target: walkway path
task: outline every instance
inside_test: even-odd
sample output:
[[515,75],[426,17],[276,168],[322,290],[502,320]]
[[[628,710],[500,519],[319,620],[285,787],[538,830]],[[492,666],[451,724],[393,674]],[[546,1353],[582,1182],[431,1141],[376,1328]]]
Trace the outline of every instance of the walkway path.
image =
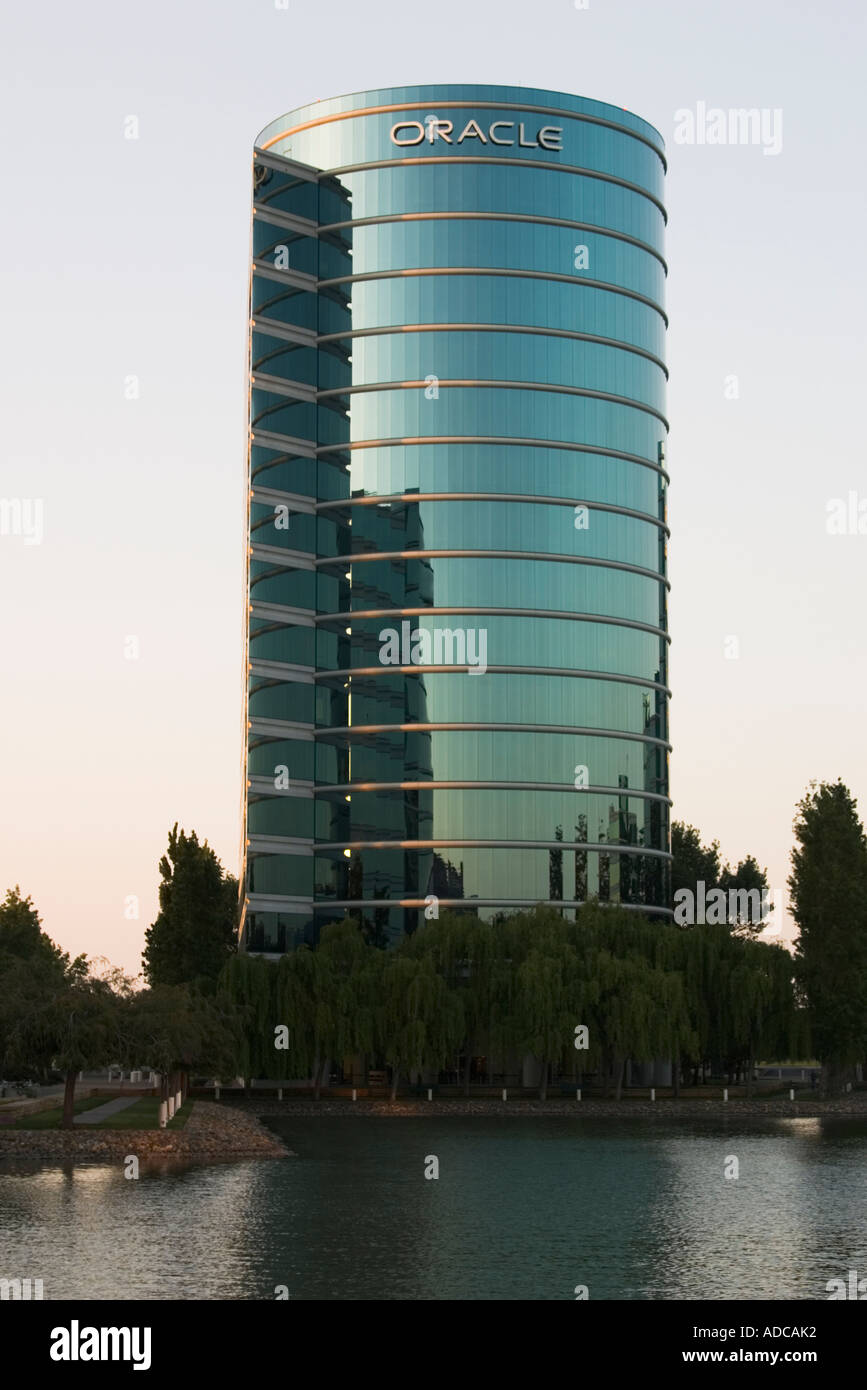
[[98,1124],[103,1121],[135,1104],[141,1097],[135,1096],[114,1099],[75,1116],[74,1121],[76,1125]]

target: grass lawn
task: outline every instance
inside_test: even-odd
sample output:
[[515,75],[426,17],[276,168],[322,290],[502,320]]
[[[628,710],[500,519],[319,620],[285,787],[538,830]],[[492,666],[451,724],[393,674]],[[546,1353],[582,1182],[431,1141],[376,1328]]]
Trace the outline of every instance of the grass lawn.
[[[87,1126],[94,1129],[157,1129],[159,1125],[159,1099],[151,1097],[143,1097],[127,1108],[110,1117],[100,1125]],[[192,1100],[187,1100],[167,1124],[167,1129],[179,1129],[184,1127],[191,1113],[193,1104]]]
[[[84,1132],[106,1129],[127,1129],[131,1130],[154,1129],[159,1128],[159,1099],[144,1096],[130,1106],[110,1117],[100,1124],[74,1127],[79,1131]],[[11,1128],[26,1130],[57,1129],[61,1127],[62,1106],[33,1115],[21,1117]],[[192,1110],[193,1102],[188,1100],[168,1123],[168,1129],[179,1129],[184,1127]],[[74,1113],[78,1114],[104,1104],[113,1097],[105,1095],[76,1101]]]
[[[59,1128],[62,1117],[62,1106],[44,1110],[35,1114],[25,1115],[16,1121],[10,1127],[16,1129],[37,1130]],[[82,1113],[105,1103],[106,1097],[91,1097],[75,1101],[74,1110],[76,1114]]]

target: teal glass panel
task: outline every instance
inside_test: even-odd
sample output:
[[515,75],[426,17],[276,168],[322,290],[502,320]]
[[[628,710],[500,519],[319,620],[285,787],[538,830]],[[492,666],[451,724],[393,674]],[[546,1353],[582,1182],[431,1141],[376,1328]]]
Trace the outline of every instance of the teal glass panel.
[[283,837],[297,839],[308,839],[312,836],[314,821],[314,804],[311,798],[288,795],[263,796],[257,792],[251,792],[248,797],[247,820],[247,836]]

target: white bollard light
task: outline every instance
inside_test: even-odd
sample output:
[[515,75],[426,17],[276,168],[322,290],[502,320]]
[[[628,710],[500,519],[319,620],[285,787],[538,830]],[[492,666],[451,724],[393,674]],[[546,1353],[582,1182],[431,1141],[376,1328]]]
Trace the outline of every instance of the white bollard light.
[[794,1088],[790,1088],[789,1095],[790,1101],[794,1101],[795,1097],[795,1093]]
[[502,1093],[502,1099],[504,1103],[507,1099],[507,1092],[506,1088],[503,1088]]
[[582,1097],[582,1091],[579,1087],[576,1091],[576,1101],[581,1101]]
[[176,1093],[175,1102],[175,1110],[177,1111],[181,1108],[182,1104],[182,1096],[180,1090]]
[[175,1104],[174,1100],[174,1096],[169,1096],[167,1103],[167,1114],[169,1119],[173,1118],[174,1114],[174,1108]]
[[279,1101],[283,1101],[283,1089],[281,1086],[278,1090],[278,1095],[277,1097]]
[[650,1100],[655,1103],[655,1088],[651,1088],[650,1093]]
[[161,1129],[166,1127],[167,1121],[167,1103],[161,1100],[159,1108],[159,1126]]
[[353,1087],[352,1092],[352,1099],[354,1103],[357,1099],[357,1089]]
[[723,1093],[723,1098],[724,1102],[728,1102],[728,1088],[724,1088]]
[[432,1089],[428,1087],[427,1095],[428,1101],[432,1101]]
[[215,1083],[215,1100],[220,1101],[220,1087],[219,1083]]

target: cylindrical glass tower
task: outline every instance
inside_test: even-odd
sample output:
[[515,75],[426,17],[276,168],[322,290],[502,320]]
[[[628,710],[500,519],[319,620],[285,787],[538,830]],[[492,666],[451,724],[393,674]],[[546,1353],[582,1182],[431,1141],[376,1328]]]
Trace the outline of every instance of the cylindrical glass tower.
[[546,900],[573,911],[590,897],[667,914],[669,852],[665,419],[663,142],[654,128],[622,108],[542,89],[449,85],[368,91],[302,107],[267,126],[255,148],[250,317],[250,528],[244,945],[273,954],[316,939],[320,925],[353,909],[375,940],[395,939],[438,909],[462,907],[488,917]]

